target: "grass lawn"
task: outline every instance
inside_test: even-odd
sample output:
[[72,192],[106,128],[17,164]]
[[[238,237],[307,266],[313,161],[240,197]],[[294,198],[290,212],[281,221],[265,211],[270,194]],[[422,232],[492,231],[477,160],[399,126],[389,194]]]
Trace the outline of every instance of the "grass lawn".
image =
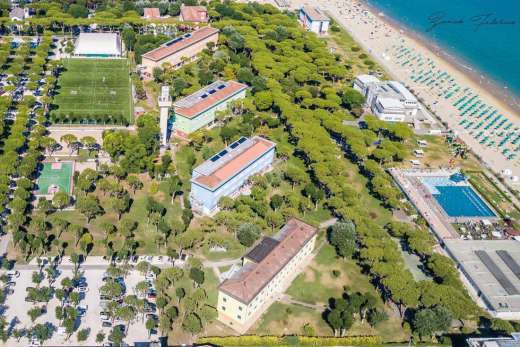
[[63,61],[64,69],[59,79],[58,86],[58,94],[54,97],[53,108],[50,119],[55,123],[110,124],[124,124],[131,123],[133,110],[131,94],[131,86],[127,59],[67,59]]
[[492,181],[481,171],[465,171],[469,178],[471,183],[474,187],[499,214],[504,217],[508,217],[518,226],[520,219],[520,211],[500,189],[494,185]]

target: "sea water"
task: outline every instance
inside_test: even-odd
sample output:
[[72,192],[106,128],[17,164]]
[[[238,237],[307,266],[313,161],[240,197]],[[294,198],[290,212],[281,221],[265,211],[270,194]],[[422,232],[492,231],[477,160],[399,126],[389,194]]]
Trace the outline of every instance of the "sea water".
[[517,103],[520,99],[520,0],[368,0],[368,3],[390,18],[411,29],[425,39],[431,40],[450,54],[459,59],[462,69],[467,69],[483,77],[482,83],[487,83],[485,79],[491,79],[497,86],[514,95]]

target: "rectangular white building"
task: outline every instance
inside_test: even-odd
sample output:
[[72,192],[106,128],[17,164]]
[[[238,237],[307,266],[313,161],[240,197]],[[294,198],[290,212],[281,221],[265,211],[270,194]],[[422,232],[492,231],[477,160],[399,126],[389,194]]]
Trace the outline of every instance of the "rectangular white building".
[[417,113],[420,109],[420,104],[416,97],[403,85],[399,82],[395,81],[380,81],[377,77],[370,75],[359,75],[355,80],[353,84],[353,88],[363,94],[366,98],[366,105],[370,108],[372,113],[380,119],[385,121],[400,122],[405,122],[412,123]]
[[118,33],[81,33],[76,41],[73,55],[77,57],[88,58],[118,58],[122,56],[122,46],[121,39]]
[[229,146],[194,169],[192,173],[190,199],[193,210],[199,213],[209,215],[217,210],[219,199],[225,196],[232,197],[238,194],[241,188],[246,184],[249,177],[255,174],[264,172],[270,170],[274,157],[276,144],[259,136],[256,136],[250,139],[243,137],[229,145]]
[[271,304],[278,293],[282,293],[286,290],[294,279],[305,267],[312,258],[312,252],[314,248],[317,235],[317,228],[292,217],[275,237],[264,237],[243,259],[242,267],[219,286],[217,310],[218,310],[218,319],[223,323],[242,334],[246,332]]
[[303,26],[308,30],[320,35],[326,34],[328,31],[330,20],[319,8],[315,7],[303,6],[299,12],[299,19]]

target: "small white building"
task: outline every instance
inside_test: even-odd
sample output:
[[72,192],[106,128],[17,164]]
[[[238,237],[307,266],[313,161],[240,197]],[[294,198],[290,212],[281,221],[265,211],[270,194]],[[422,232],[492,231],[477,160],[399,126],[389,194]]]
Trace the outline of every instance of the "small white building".
[[122,44],[121,39],[118,33],[81,33],[76,41],[75,47],[73,55],[76,57],[89,58],[118,58],[122,56]]
[[300,8],[299,15],[299,19],[303,26],[308,30],[320,35],[326,34],[328,31],[330,20],[319,8],[315,7],[304,6]]
[[363,94],[366,98],[366,106],[370,108],[372,113],[380,119],[385,121],[413,123],[414,119],[421,107],[419,102],[415,96],[403,85],[399,82],[395,81],[380,81],[377,77],[370,75],[359,75],[355,80],[353,84],[353,88]]
[[29,10],[28,8],[14,7],[9,13],[10,20],[15,21],[22,21],[25,19],[30,17]]

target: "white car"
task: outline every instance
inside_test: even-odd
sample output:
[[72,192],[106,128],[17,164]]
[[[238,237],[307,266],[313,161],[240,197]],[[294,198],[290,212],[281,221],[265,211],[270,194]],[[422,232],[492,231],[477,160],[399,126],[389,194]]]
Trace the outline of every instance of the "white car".
[[84,293],[88,292],[89,289],[86,287],[78,287],[77,290],[79,293]]

